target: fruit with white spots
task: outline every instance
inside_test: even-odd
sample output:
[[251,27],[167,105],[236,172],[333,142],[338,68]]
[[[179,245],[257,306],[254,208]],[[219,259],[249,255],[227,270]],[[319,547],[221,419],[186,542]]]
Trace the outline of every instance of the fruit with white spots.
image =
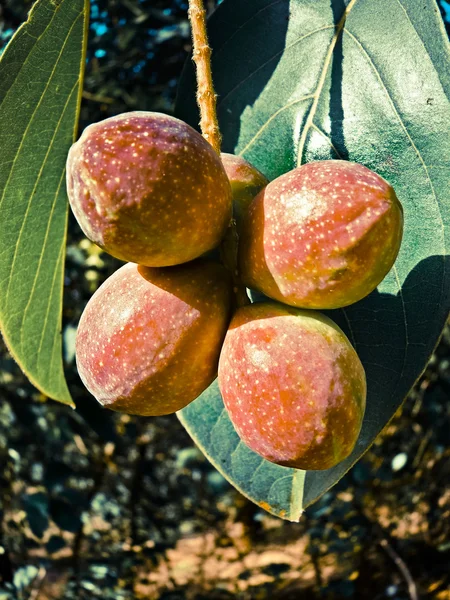
[[219,156],[200,134],[185,123],[173,117],[153,112],[132,112],[119,115],[89,126],[70,150],[67,163],[67,185],[70,204],[81,228],[88,238],[117,258],[149,266],[167,266],[187,262],[207,252],[219,244],[230,222],[232,207],[230,184]]
[[361,299],[374,290],[391,268],[399,251],[403,228],[403,210],[393,189],[382,177],[361,165],[345,161],[334,160],[308,163],[277,178],[261,191],[251,204],[244,223],[239,250],[240,273],[244,284],[286,304],[303,308],[328,309],[347,306]]
[[235,218],[239,224],[247,210],[255,196],[270,182],[259,170],[246,160],[243,157],[227,153],[221,153],[221,159],[231,185]]
[[122,267],[106,280],[89,301],[81,317],[76,337],[76,356],[79,375],[87,388],[101,404],[111,409],[128,413],[151,416],[169,414],[181,409],[202,393],[216,377],[220,350],[231,316],[232,287],[229,275],[221,265],[200,259],[192,263],[164,268],[149,268],[130,263]]
[[356,352],[341,329],[328,318],[314,311],[306,311],[272,302],[264,302],[242,307],[234,315],[225,339],[219,362],[219,385],[226,408],[237,432],[244,443],[267,460],[285,466],[308,470],[319,470],[331,468],[349,455],[353,449],[359,436],[365,408],[366,382],[364,370]]

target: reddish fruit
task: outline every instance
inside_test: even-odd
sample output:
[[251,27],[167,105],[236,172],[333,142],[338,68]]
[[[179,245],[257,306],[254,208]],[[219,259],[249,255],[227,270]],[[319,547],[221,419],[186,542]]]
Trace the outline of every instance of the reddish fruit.
[[200,134],[182,121],[166,115],[150,112],[130,112],[101,121],[86,128],[81,137],[70,149],[67,164],[67,188],[72,209],[85,235],[116,258],[150,266],[167,266],[189,261],[212,249],[219,244],[230,222],[232,209],[230,184],[219,156]]
[[223,164],[231,185],[234,209],[234,213],[237,220],[240,221],[248,209],[252,201],[255,197],[270,181],[257,169],[242,157],[222,152],[221,157]]
[[224,402],[238,435],[251,449],[269,461],[285,466],[308,470],[320,470],[332,467],[347,457],[353,449],[359,435],[365,408],[366,384],[364,369],[355,351],[345,335],[334,322],[317,312],[305,311],[275,303],[260,303],[240,308],[235,315],[226,336],[219,361],[219,384]]
[[382,280],[393,265],[401,243],[403,224],[403,211],[392,187],[381,177],[363,166],[349,162],[336,160],[309,163],[274,180],[255,198],[250,207],[242,231],[239,253],[240,272],[245,286],[259,290],[272,298],[294,306],[325,309],[342,307],[354,303],[369,294]]
[[230,279],[221,265],[200,260],[193,263],[167,268],[149,268],[130,263],[122,267],[101,286],[89,301],[79,323],[76,342],[76,351],[78,371],[84,384],[100,403],[114,410],[135,414],[152,416],[172,413],[184,407],[202,393],[216,376],[220,350],[230,318],[232,291]]

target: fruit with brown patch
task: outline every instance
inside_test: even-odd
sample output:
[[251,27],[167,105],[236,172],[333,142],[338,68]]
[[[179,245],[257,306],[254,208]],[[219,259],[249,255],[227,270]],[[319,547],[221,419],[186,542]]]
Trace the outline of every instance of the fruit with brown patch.
[[89,301],[81,317],[76,337],[76,353],[78,372],[84,384],[100,403],[111,409],[132,414],[151,416],[169,414],[181,409],[202,393],[216,377],[219,354],[231,315],[232,286],[228,274],[222,266],[201,259],[192,263],[166,268],[149,268],[130,263],[122,267],[106,280]]
[[239,263],[242,280],[247,287],[257,289],[273,299],[301,308],[328,309],[346,306],[356,302],[374,290],[391,268],[399,251],[403,228],[403,210],[392,187],[383,178],[361,165],[345,161],[334,160],[308,163],[277,178],[261,191],[251,204],[244,223],[239,248]]
[[366,382],[364,370],[356,352],[341,329],[328,318],[314,311],[306,311],[276,303],[269,302],[253,304],[239,309],[233,318],[225,339],[219,362],[219,385],[226,408],[238,434],[245,444],[266,459],[279,465],[308,470],[321,470],[330,468],[342,461],[352,452],[360,433],[366,400]]
[[70,204],[81,228],[88,238],[117,258],[149,266],[168,266],[190,261],[212,249],[219,244],[230,222],[232,212],[231,187],[219,156],[200,134],[185,123],[168,115],[150,112],[130,112],[90,125],[70,150],[67,162],[67,185]]

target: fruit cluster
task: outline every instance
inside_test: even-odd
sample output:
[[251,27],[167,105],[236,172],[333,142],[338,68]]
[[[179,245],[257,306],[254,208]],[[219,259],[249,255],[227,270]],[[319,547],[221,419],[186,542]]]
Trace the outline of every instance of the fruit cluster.
[[[227,154],[218,155],[199,133],[178,119],[157,113],[132,112],[89,126],[69,153],[67,167],[68,194],[73,211],[86,236],[111,254],[129,263],[112,275],[91,298],[80,320],[76,343],[77,366],[82,380],[99,402],[112,409],[140,415],[164,415],[180,410],[200,395],[217,376],[227,411],[241,439],[257,453],[277,464],[306,469],[329,469],[349,455],[358,439],[365,408],[366,386],[364,370],[354,348],[336,324],[313,309],[339,308],[357,301],[372,291],[389,271],[397,255],[402,235],[402,209],[391,186],[384,179],[359,164],[335,160],[309,163],[270,182],[244,159]],[[210,252],[221,244],[235,211],[239,236],[237,274],[243,285],[264,292],[268,301],[236,306],[236,276],[215,260]]]

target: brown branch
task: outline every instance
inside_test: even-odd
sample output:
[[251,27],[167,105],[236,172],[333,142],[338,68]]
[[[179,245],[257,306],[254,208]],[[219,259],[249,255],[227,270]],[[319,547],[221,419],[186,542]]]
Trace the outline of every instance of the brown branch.
[[406,563],[399,555],[388,540],[386,533],[378,521],[373,521],[369,513],[364,508],[360,501],[356,499],[355,506],[361,516],[373,530],[373,531],[378,539],[378,543],[380,546],[393,561],[403,576],[407,585],[409,595],[411,600],[420,600],[416,584]]
[[402,574],[407,584],[409,596],[410,596],[411,600],[419,600],[419,597],[416,585],[409,570],[409,569],[404,561],[397,553],[388,541],[387,539],[383,538],[379,542],[380,545],[390,557],[393,561],[399,570]]
[[[220,156],[222,139],[217,116],[217,97],[214,90],[211,65],[211,55],[212,51],[209,45],[206,26],[206,11],[202,0],[189,0],[189,17],[192,31],[193,47],[193,59],[196,65],[197,85],[197,103],[199,107],[201,116],[200,125],[203,136]],[[231,273],[236,301],[236,308],[250,303],[245,288],[239,280],[237,261],[238,238],[236,226],[236,222],[232,219],[221,245],[221,258],[224,265]]]
[[411,600],[420,600],[419,592],[417,590],[417,586],[406,563],[398,553],[396,552],[387,538],[389,534],[386,533],[378,521],[373,521],[371,516],[367,510],[366,511],[360,500],[355,498],[355,507],[362,518],[372,529],[378,539],[378,543],[395,564],[398,569],[405,579],[408,590],[409,596]]
[[197,77],[197,101],[200,111],[201,118],[200,123],[201,129],[203,136],[211,145],[220,156],[221,146],[221,136],[217,117],[216,98],[213,84],[211,66],[211,48],[209,47],[206,26],[206,11],[203,5],[203,0],[189,0],[189,17],[192,31],[193,47],[193,59],[196,65]]
[[96,94],[93,94],[85,90],[82,93],[82,97],[87,100],[99,103],[108,104],[112,104],[114,103],[114,99],[110,97],[105,96]]

